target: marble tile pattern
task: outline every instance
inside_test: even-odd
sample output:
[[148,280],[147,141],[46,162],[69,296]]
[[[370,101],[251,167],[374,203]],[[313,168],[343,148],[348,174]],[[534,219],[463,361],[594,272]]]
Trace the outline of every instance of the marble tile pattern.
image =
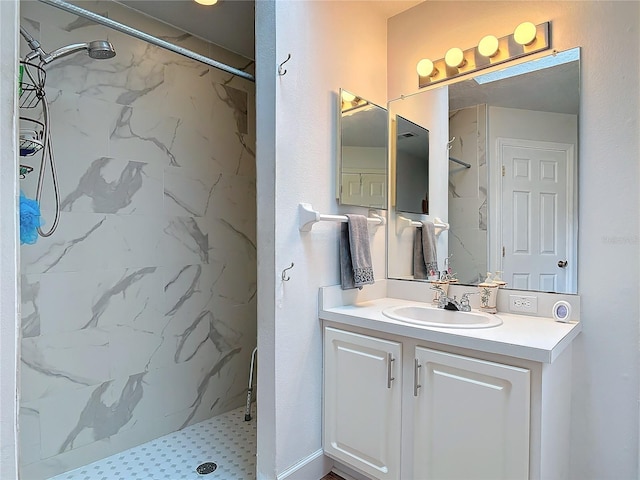
[[471,165],[468,169],[454,162],[449,162],[449,251],[453,268],[462,283],[473,284],[480,282],[486,277],[487,265],[487,197],[488,175],[486,156],[486,104],[450,112],[449,127],[450,136],[456,137],[449,153],[451,157],[461,160]]
[[[80,52],[60,59],[47,66],[47,92],[51,113],[51,128],[60,188],[61,218],[57,232],[21,249],[22,333],[20,437],[22,479],[35,480],[49,478],[202,421],[244,404],[251,354],[256,342],[256,246],[255,121],[251,107],[255,102],[255,85],[36,1],[22,1],[20,23],[50,51],[67,44],[106,38],[115,45],[117,57],[99,62]],[[111,2],[86,1],[81,6],[239,68],[253,68],[252,62]],[[53,219],[53,190],[47,177],[41,208],[46,227]],[[35,197],[36,175],[32,174],[20,183],[27,197]],[[41,115],[36,108],[22,113],[36,118]]]

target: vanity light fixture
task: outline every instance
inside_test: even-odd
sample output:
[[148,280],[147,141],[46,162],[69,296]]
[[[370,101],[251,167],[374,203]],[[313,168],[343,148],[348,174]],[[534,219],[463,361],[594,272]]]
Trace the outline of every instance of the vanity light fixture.
[[514,38],[515,42],[521,45],[527,46],[533,43],[536,39],[536,33],[537,35],[536,26],[531,22],[523,22],[517,26],[514,32]]
[[478,52],[484,57],[493,58],[499,51],[499,42],[498,38],[493,35],[485,35],[480,41],[478,45]]
[[419,76],[424,77],[430,77],[438,73],[438,72],[434,65],[432,61],[428,59],[423,59],[418,62],[417,67],[417,72]]
[[446,65],[452,68],[459,68],[463,66],[466,62],[464,56],[464,52],[459,48],[455,47],[448,50],[445,55],[445,61]]
[[194,0],[196,3],[207,6],[216,5],[214,4],[218,3],[218,0]]
[[369,104],[369,102],[345,90],[341,90],[341,111],[343,114],[357,108],[360,108]]
[[419,79],[419,89],[463,75],[546,50],[550,48],[550,21],[538,25],[528,22],[524,22],[517,26],[513,33],[499,38],[493,35],[486,35],[480,41],[478,46],[464,50],[456,47],[450,49],[446,52],[445,57],[435,61],[428,59],[421,59],[416,66]]

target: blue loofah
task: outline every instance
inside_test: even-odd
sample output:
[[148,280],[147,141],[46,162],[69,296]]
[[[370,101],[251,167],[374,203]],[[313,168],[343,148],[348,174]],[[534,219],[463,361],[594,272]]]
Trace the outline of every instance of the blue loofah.
[[20,197],[20,240],[21,244],[33,244],[37,241],[38,235],[37,228],[41,226],[42,222],[40,216],[40,208],[38,203],[34,200],[27,198],[22,191]]

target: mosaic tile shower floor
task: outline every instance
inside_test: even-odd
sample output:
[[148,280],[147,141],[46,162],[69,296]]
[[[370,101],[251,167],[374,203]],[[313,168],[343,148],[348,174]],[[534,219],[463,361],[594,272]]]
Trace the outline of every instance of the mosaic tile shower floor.
[[[223,414],[101,460],[51,478],[50,480],[250,480],[256,478],[256,420],[254,403],[251,421],[244,422],[244,407]],[[215,462],[218,468],[210,474],[198,474],[195,469],[204,462]]]

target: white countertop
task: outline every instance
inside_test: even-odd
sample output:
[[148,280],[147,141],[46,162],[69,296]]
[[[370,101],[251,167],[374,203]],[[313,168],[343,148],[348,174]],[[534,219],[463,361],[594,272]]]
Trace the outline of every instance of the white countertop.
[[[325,287],[320,290],[319,313],[320,319],[386,333],[448,345],[515,357],[545,363],[552,363],[580,332],[582,327],[580,322],[574,321],[567,323],[556,322],[553,318],[537,317],[499,312],[498,315],[503,321],[502,325],[489,328],[442,328],[417,325],[389,318],[381,313],[384,309],[401,305],[427,305],[423,302],[387,297],[368,299],[364,298],[346,305],[337,305],[335,300],[337,296],[332,287]],[[385,293],[381,288],[369,297]]]

